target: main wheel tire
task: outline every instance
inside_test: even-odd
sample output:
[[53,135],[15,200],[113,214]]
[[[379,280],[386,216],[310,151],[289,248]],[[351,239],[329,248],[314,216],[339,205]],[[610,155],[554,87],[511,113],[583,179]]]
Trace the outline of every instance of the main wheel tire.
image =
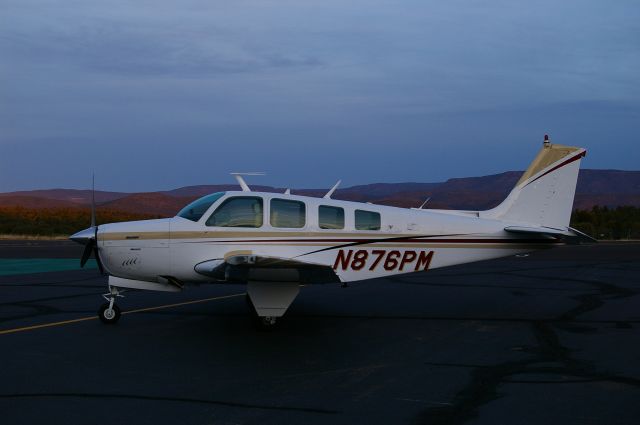
[[101,321],[106,324],[113,324],[117,323],[121,315],[121,311],[119,307],[114,304],[112,309],[109,308],[110,303],[105,303],[99,308],[98,315]]
[[270,331],[274,329],[279,325],[279,321],[275,318],[268,318],[259,316],[249,294],[245,294],[245,300],[251,316],[253,322],[256,329],[260,331]]
[[272,331],[277,328],[280,322],[274,318],[260,317],[256,315],[253,319],[256,329],[260,331]]

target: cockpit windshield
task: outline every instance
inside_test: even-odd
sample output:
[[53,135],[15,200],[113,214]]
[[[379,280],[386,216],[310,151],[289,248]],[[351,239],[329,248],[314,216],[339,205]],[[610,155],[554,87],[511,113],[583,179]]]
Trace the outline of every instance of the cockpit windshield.
[[196,200],[186,206],[178,212],[177,216],[196,222],[201,218],[211,205],[223,196],[226,192],[218,192],[203,197]]

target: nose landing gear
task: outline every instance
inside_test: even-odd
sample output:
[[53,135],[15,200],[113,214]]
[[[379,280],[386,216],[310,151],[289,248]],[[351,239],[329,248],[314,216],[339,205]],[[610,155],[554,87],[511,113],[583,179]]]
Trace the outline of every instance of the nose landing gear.
[[117,323],[121,315],[121,311],[119,307],[115,303],[115,297],[123,297],[116,287],[109,286],[109,293],[103,295],[103,297],[107,302],[102,305],[101,306],[98,312],[99,319],[106,324],[113,324]]

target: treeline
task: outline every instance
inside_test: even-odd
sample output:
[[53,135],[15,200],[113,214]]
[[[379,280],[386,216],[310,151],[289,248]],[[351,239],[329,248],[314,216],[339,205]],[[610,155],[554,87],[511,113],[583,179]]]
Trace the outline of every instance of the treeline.
[[[90,226],[90,210],[81,208],[65,208],[35,209],[20,207],[0,207],[0,234],[52,236],[67,236]],[[600,207],[596,206],[590,210],[575,210],[572,215],[571,226],[597,239],[640,239],[640,208],[628,206],[623,206],[615,208]],[[99,209],[96,213],[97,224],[158,218],[163,216],[144,214],[130,213],[114,210]]]
[[571,226],[597,239],[610,239],[614,240],[625,239],[640,239],[640,208],[629,206],[623,206],[611,208],[595,206],[590,210],[575,210],[572,215]]
[[[35,209],[20,207],[0,207],[0,234],[52,236],[67,236],[90,226],[90,220],[91,214],[89,209],[79,208],[65,208]],[[157,218],[160,216],[154,215],[129,213],[115,210],[98,209],[96,213],[96,220],[97,224]]]

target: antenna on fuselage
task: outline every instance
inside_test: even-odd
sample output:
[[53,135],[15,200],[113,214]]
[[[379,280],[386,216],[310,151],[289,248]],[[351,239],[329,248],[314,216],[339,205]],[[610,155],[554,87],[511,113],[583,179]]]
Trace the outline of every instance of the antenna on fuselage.
[[266,174],[267,173],[261,172],[247,172],[241,173],[236,172],[232,173],[229,173],[235,177],[241,188],[243,192],[251,192],[251,190],[244,180],[243,176],[249,176],[247,175],[256,176],[262,176]]
[[289,195],[291,194],[291,190],[288,188],[287,188],[284,193],[285,195]]
[[421,205],[418,209],[423,209],[423,208],[428,202],[431,198],[432,197],[428,197]]
[[337,188],[341,183],[341,180],[338,180],[334,186],[325,194],[323,198],[326,199],[330,199],[331,197],[331,196]]

